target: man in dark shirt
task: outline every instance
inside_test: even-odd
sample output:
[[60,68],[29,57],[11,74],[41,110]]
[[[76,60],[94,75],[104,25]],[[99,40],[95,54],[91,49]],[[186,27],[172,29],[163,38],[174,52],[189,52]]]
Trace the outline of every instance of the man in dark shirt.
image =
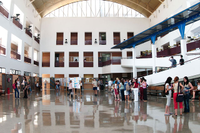
[[180,65],[184,65],[184,60],[182,55],[180,56],[181,58],[179,62]]

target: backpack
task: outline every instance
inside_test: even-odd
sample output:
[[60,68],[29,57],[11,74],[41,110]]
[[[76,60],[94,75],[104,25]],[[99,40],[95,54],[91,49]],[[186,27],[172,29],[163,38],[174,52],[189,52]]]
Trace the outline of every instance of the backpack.
[[175,59],[173,61],[173,66],[176,66],[177,63]]
[[129,91],[130,89],[128,82],[126,85],[126,90]]
[[15,82],[12,86],[13,89],[16,89]]

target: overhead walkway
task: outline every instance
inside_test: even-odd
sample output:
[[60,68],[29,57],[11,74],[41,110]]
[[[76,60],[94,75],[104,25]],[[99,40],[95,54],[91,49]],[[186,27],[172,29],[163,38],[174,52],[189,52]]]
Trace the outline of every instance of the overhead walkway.
[[145,79],[147,79],[147,83],[150,85],[163,85],[166,80],[169,76],[173,78],[176,76],[178,76],[182,81],[183,77],[188,76],[189,79],[196,78],[200,77],[200,56],[198,56],[185,62],[185,64],[181,66],[179,65],[175,68],[171,68],[167,70],[161,72],[155,73],[151,75],[145,76]]

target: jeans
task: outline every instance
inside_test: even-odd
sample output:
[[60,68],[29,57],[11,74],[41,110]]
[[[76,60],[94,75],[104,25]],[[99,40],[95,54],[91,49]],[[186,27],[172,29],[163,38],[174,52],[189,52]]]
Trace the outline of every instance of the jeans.
[[140,87],[140,100],[143,100],[143,89],[144,88]]
[[190,94],[185,94],[184,97],[184,112],[190,112],[189,104],[189,100]]
[[125,99],[124,94],[124,90],[122,90],[124,89],[120,90],[121,94],[121,98],[123,102]]
[[[19,98],[19,92],[17,88],[15,88],[15,98]],[[16,96],[16,93],[18,93],[18,95]],[[18,96],[18,97],[17,97]]]

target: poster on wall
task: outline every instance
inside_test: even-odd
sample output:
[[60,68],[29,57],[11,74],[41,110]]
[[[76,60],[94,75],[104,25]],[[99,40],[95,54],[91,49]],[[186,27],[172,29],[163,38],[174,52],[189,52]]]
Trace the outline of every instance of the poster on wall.
[[77,77],[73,78],[69,78],[68,83],[68,87],[69,85],[70,79],[72,82],[72,87],[78,89],[80,89],[80,84],[81,78],[80,77]]

